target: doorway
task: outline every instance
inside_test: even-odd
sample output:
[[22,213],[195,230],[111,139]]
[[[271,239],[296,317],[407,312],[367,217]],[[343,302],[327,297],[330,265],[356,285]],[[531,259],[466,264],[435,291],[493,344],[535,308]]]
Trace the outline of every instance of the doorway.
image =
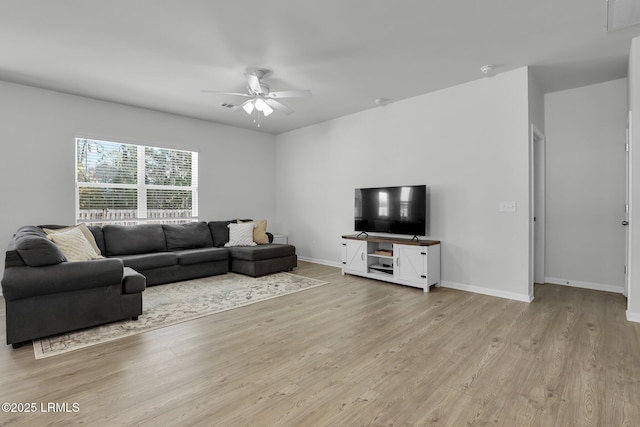
[[530,140],[530,290],[530,297],[533,297],[533,288],[534,284],[543,284],[545,280],[545,171],[545,136],[535,125],[531,125]]

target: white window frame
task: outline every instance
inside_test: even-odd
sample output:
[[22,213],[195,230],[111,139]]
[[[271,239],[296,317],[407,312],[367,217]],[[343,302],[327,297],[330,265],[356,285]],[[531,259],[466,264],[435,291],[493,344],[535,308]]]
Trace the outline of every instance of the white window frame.
[[[108,223],[123,224],[169,223],[198,221],[198,182],[199,160],[197,151],[193,151],[142,145],[136,143],[115,141],[88,137],[74,137],[75,150],[74,169],[75,180],[75,210],[76,224],[83,222],[87,224],[103,224]],[[88,140],[115,144],[132,145],[137,148],[137,184],[126,184],[83,182],[78,181],[77,165],[78,157],[78,140]],[[137,190],[137,212],[135,218],[117,219],[86,219],[80,218],[80,188],[114,188],[133,189]],[[146,168],[145,161],[145,148],[191,152],[191,186],[154,185],[145,183]],[[166,219],[148,218],[147,197],[147,190],[168,190],[191,191],[192,206],[191,211],[192,215]]]

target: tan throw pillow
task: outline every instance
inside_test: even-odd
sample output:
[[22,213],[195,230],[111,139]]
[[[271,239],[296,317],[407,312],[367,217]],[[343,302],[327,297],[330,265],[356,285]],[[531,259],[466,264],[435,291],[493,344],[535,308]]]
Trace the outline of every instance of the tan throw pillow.
[[74,227],[69,230],[50,234],[49,237],[59,248],[70,262],[75,261],[84,261],[103,258],[97,254],[79,228]]
[[[266,233],[267,225],[267,220],[260,220],[258,221],[244,222],[245,223],[254,223],[256,226],[253,231],[253,241],[259,245],[264,244],[269,244],[269,239]],[[238,223],[244,223],[242,221],[238,220]]]
[[88,228],[86,224],[82,223],[75,226],[68,227],[57,229],[50,229],[44,228],[45,234],[46,232],[48,236],[55,233],[64,232],[74,228],[79,228],[87,240],[94,250],[97,255],[102,255],[100,250],[96,243],[95,238],[92,232]]

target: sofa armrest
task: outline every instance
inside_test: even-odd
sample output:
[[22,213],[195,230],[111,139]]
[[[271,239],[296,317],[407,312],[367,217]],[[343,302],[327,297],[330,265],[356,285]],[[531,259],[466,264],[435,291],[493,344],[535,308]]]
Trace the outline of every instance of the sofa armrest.
[[41,295],[75,291],[119,284],[123,281],[123,261],[114,257],[95,260],[74,262],[65,262],[51,266],[33,267],[26,266],[6,268],[2,282],[3,297],[7,300],[13,300]]

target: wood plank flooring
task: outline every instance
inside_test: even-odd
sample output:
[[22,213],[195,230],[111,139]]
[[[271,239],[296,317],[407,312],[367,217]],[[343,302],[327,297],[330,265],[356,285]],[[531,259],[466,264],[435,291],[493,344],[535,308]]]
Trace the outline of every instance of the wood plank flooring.
[[[301,262],[295,273],[328,281],[327,285],[37,362],[29,344],[15,351],[9,346],[0,346],[0,402],[37,403],[37,413],[0,413],[0,425],[183,426],[453,426],[476,425],[525,426],[640,426],[640,324],[625,321],[626,300],[622,295],[551,285],[536,285],[534,302],[530,304],[443,288],[425,294],[421,290],[341,274],[336,268]],[[68,403],[70,412],[42,412],[40,404]],[[4,307],[2,303],[0,332],[4,340]],[[79,412],[73,412],[72,403],[78,403]]]

